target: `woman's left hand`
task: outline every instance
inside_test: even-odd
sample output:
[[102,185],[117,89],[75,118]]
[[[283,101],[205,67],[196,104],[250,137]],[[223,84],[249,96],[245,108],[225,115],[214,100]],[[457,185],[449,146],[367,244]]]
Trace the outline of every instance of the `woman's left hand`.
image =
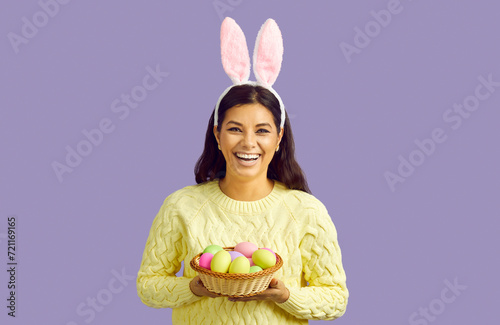
[[232,298],[228,298],[229,301],[237,302],[238,301],[263,300],[270,300],[278,303],[282,303],[289,299],[289,291],[286,287],[284,283],[280,280],[273,278],[270,283],[268,289],[259,294],[250,297]]

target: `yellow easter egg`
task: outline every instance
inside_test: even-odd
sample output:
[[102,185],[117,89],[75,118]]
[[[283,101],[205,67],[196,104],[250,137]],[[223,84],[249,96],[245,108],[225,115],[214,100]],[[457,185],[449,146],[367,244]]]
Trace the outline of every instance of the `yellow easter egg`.
[[243,256],[239,256],[234,259],[231,263],[229,269],[229,273],[249,273],[250,267],[250,263],[247,257]]
[[211,270],[215,272],[227,273],[230,265],[231,263],[231,256],[228,251],[222,250],[216,253],[212,259],[211,262],[210,267],[211,265]]
[[252,259],[255,264],[259,266],[263,269],[265,269],[274,266],[276,263],[276,258],[273,253],[268,250],[264,249],[257,249],[252,255]]

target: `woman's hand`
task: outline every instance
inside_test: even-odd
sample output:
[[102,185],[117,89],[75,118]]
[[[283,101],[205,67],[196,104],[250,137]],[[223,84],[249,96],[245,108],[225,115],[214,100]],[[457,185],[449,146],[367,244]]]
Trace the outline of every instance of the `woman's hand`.
[[213,298],[218,297],[220,296],[210,291],[203,286],[203,284],[199,276],[197,276],[193,278],[189,284],[189,286],[194,295],[201,296],[205,296]]
[[270,283],[268,289],[259,294],[250,297],[232,298],[227,298],[231,301],[235,302],[239,301],[262,300],[270,300],[279,303],[284,303],[289,297],[289,290],[286,288],[284,283],[280,280],[273,278]]

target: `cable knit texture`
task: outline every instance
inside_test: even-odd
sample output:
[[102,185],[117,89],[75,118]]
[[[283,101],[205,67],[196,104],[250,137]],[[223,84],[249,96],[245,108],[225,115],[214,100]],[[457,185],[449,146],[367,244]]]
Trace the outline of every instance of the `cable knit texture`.
[[[349,294],[335,227],[324,205],[313,196],[302,191],[289,189],[282,183],[275,180],[272,192],[263,199],[255,201],[237,201],[222,193],[217,180],[185,187],[168,196],[154,219],[146,244],[137,278],[137,294],[145,305],[155,308],[173,308],[172,317],[173,324],[308,324],[308,319],[319,320],[333,320],[345,314]],[[223,297],[213,298],[199,297],[190,292],[189,283],[197,274],[189,265],[191,259],[209,245],[233,246],[242,241],[252,242],[261,247],[268,247],[280,254],[284,262],[283,267],[274,276],[283,281],[290,292],[289,299],[283,303],[263,301],[232,302]],[[177,276],[183,261],[185,266],[182,278]]]

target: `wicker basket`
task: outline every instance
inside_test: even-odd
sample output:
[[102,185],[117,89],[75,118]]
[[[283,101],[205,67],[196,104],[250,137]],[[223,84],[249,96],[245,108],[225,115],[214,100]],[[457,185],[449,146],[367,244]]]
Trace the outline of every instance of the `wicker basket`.
[[[208,290],[221,296],[234,297],[248,297],[258,294],[267,289],[272,279],[275,272],[282,267],[283,263],[282,259],[276,252],[277,261],[276,265],[261,271],[246,274],[232,273],[224,273],[216,272],[203,268],[199,266],[199,259],[202,254],[201,252],[190,261],[190,267],[198,273],[203,284]],[[234,247],[224,247],[224,250],[229,251],[234,250]]]

